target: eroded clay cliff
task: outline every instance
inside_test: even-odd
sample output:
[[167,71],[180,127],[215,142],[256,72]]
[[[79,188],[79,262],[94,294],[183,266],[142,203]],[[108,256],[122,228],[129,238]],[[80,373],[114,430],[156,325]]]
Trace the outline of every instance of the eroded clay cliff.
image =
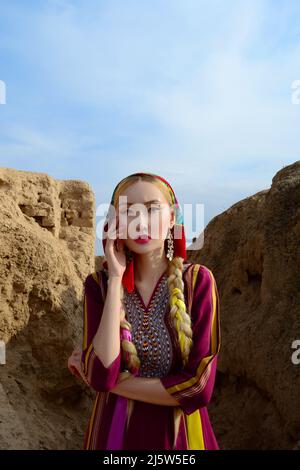
[[224,448],[294,448],[300,440],[300,365],[293,364],[291,358],[293,351],[292,342],[300,337],[300,161],[281,169],[274,177],[270,188],[240,201],[210,221],[205,230],[203,248],[198,251],[189,251],[189,259],[208,266],[214,274],[218,284],[221,302],[222,345],[218,365],[217,385],[213,399],[209,408],[216,432]]
[[67,449],[80,448],[90,409],[89,390],[67,370],[67,360],[75,345],[81,342],[83,280],[88,273],[94,270],[94,250],[95,230],[94,221],[95,205],[94,194],[86,182],[56,180],[45,174],[7,169],[0,169],[0,333],[0,338],[6,342],[6,364],[0,365],[0,449]]

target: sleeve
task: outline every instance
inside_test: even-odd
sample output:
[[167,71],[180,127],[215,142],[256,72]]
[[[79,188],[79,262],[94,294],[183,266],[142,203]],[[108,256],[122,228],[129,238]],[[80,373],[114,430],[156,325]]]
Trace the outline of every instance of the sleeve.
[[87,276],[84,285],[83,310],[83,336],[81,360],[82,371],[88,382],[91,388],[97,391],[109,391],[116,385],[119,373],[121,362],[121,351],[109,367],[105,367],[100,359],[96,354],[92,341],[98,329],[103,311],[104,303],[101,288],[99,282],[103,281],[98,279],[97,273],[92,273]]
[[198,409],[207,405],[210,401],[213,391],[215,379],[217,363],[217,359],[220,348],[221,339],[220,324],[220,303],[219,296],[215,279],[212,273],[207,267],[200,265],[195,282],[191,311],[193,338],[193,344],[191,348],[187,364],[179,372],[165,376],[160,379],[167,392],[171,394],[177,401],[187,415],[191,414]]

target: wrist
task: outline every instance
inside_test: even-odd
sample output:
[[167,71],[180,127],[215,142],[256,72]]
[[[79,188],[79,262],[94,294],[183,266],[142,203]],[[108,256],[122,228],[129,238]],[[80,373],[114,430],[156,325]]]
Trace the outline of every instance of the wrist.
[[129,380],[128,379],[133,377],[133,376],[130,372],[130,371],[126,369],[122,371],[119,374],[118,379],[118,383],[119,383],[125,380]]
[[109,285],[114,284],[121,284],[122,282],[122,276],[114,275],[108,277],[108,283]]

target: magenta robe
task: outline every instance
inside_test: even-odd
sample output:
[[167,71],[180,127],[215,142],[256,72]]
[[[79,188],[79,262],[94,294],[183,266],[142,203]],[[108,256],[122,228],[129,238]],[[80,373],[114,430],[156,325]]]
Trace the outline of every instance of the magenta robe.
[[[160,377],[161,383],[169,394],[176,398],[180,406],[169,406],[146,403],[139,400],[128,399],[110,392],[117,382],[119,371],[122,370],[121,352],[109,367],[105,367],[94,351],[92,340],[99,326],[107,287],[107,278],[102,270],[87,275],[84,288],[83,343],[81,362],[83,371],[91,388],[97,391],[92,411],[85,434],[83,449],[110,450],[116,449],[133,450],[211,450],[219,448],[209,417],[207,408],[213,393],[218,355],[221,341],[220,326],[220,300],[215,279],[211,271],[204,265],[190,263],[185,266],[183,274],[185,302],[192,321],[193,343],[186,366],[182,368],[181,355],[177,342],[172,343],[174,358],[170,372],[165,376]],[[161,277],[152,293],[151,300],[155,296]]]

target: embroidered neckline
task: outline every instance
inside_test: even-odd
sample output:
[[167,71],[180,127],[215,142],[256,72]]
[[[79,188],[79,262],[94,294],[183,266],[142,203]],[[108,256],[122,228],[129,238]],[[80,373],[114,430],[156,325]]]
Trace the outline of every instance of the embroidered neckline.
[[151,308],[153,303],[156,296],[156,294],[161,284],[165,277],[167,277],[167,273],[165,271],[160,277],[157,282],[153,290],[149,301],[147,306],[146,306],[142,297],[139,291],[135,285],[135,287],[133,292],[135,293],[144,311],[148,312]]

